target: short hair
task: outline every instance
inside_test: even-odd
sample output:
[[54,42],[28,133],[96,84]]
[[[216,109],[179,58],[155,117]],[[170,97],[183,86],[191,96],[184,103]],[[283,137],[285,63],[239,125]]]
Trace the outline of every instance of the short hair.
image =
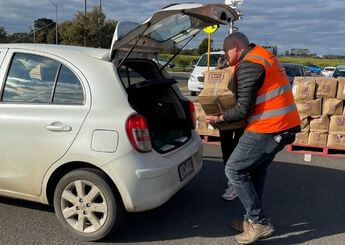
[[247,48],[249,45],[250,44],[248,38],[243,33],[239,32],[234,32],[230,34],[224,39],[224,48],[227,47],[231,46],[236,43],[237,44],[241,47],[243,48]]

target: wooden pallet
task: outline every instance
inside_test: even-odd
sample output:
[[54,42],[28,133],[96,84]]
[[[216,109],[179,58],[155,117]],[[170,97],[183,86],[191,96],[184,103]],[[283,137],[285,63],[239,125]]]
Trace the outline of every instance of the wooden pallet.
[[220,145],[220,138],[215,136],[204,135],[200,135],[201,139],[202,139],[203,143],[208,144]]
[[303,154],[307,154],[323,156],[329,157],[344,158],[345,158],[345,149],[323,146],[314,146],[302,144],[290,144],[292,145],[288,145],[287,151],[291,153]]

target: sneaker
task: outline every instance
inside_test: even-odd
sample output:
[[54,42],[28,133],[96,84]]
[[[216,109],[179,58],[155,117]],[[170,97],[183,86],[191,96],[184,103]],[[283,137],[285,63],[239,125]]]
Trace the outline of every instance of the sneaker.
[[225,193],[220,197],[224,200],[230,201],[236,198],[238,195],[233,186],[229,186],[225,191]]
[[250,224],[248,223],[251,223],[247,220],[244,220],[236,219],[231,222],[231,227],[237,231],[243,232],[244,231],[248,228]]
[[265,225],[260,224],[256,224],[250,221],[249,221],[247,226],[244,230],[244,232],[240,234],[235,236],[236,241],[241,244],[250,244],[262,238],[265,238],[271,235],[274,231],[274,230],[273,226],[269,223]]

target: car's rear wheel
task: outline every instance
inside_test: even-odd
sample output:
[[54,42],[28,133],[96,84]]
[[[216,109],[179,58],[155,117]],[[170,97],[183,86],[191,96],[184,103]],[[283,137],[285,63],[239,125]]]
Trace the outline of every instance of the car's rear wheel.
[[95,241],[103,238],[114,232],[122,220],[125,212],[119,196],[110,186],[106,181],[106,177],[101,171],[93,169],[79,169],[66,174],[59,182],[55,190],[54,197],[54,208],[58,219],[66,230],[79,239],[87,241]]

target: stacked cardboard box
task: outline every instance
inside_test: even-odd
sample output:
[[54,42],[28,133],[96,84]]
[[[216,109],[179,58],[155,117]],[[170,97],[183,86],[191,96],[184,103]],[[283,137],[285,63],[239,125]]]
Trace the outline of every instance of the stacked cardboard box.
[[245,126],[245,121],[230,123],[218,123],[213,125],[206,123],[206,115],[216,115],[223,114],[225,110],[232,107],[236,105],[237,101],[236,94],[236,83],[233,76],[234,74],[234,67],[229,67],[224,69],[218,70],[205,71],[204,87],[199,96],[199,100],[200,104],[195,103],[196,107],[201,107],[197,110],[200,115],[198,123],[201,125],[198,130],[199,134],[204,135],[219,136],[219,132],[218,129],[224,130],[229,129],[240,128]]
[[313,146],[324,146],[340,148],[345,148],[345,112],[344,108],[345,92],[345,78],[306,77],[296,77],[292,89],[296,103],[301,119],[301,125],[302,131],[296,135],[295,143],[306,144]]

